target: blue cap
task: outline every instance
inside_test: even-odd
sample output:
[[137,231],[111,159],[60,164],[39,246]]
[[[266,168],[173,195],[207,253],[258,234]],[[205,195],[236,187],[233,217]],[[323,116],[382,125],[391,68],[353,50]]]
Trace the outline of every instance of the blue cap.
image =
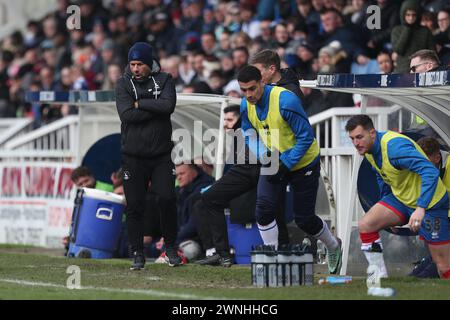
[[128,53],[128,62],[133,61],[133,60],[140,61],[147,65],[151,68],[153,63],[152,47],[148,44],[144,42],[136,42],[130,49]]

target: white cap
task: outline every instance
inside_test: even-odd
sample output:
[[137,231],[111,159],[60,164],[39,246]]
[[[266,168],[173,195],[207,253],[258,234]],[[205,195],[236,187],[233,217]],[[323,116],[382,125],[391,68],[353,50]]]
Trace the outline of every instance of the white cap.
[[223,92],[224,90],[224,95],[228,95],[231,91],[235,91],[242,95],[242,92],[239,85],[238,81],[235,79],[233,80],[232,80],[224,87]]

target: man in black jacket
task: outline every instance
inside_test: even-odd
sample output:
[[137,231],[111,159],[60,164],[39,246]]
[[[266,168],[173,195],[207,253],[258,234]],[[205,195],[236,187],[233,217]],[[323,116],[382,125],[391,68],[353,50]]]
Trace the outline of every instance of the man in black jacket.
[[176,104],[176,93],[174,83],[170,75],[160,71],[159,63],[153,58],[152,47],[146,43],[137,42],[130,49],[128,55],[128,65],[123,76],[118,80],[115,91],[116,99],[116,105],[121,122],[121,144],[124,190],[127,201],[126,211],[129,240],[134,259],[131,270],[139,270],[144,268],[145,262],[143,251],[143,220],[145,204],[145,196],[151,180],[153,192],[158,195],[161,215],[161,227],[166,245],[166,255],[169,266],[176,266],[180,264],[181,260],[174,245],[176,237],[176,206],[174,165],[171,159],[171,151],[174,145],[171,139],[172,129],[170,116],[173,112]]

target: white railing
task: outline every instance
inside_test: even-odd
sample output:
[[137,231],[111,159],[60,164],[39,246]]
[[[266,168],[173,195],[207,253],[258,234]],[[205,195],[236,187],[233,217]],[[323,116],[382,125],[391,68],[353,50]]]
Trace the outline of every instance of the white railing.
[[8,141],[26,133],[32,130],[33,119],[29,118],[4,118],[0,120],[0,149],[4,147],[4,146]]
[[77,135],[77,129],[79,122],[79,116],[68,116],[33,131],[8,141],[0,151],[0,156],[11,159],[20,158],[32,158],[35,160],[45,160],[54,161],[71,162],[74,160],[77,143],[76,139]]

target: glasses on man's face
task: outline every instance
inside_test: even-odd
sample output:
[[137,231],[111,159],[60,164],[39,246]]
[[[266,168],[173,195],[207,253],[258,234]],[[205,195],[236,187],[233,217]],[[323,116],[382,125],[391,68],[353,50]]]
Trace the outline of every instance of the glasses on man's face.
[[418,64],[414,66],[411,66],[410,68],[410,72],[415,73],[417,68],[418,67],[425,64],[427,64],[430,62],[425,62]]

